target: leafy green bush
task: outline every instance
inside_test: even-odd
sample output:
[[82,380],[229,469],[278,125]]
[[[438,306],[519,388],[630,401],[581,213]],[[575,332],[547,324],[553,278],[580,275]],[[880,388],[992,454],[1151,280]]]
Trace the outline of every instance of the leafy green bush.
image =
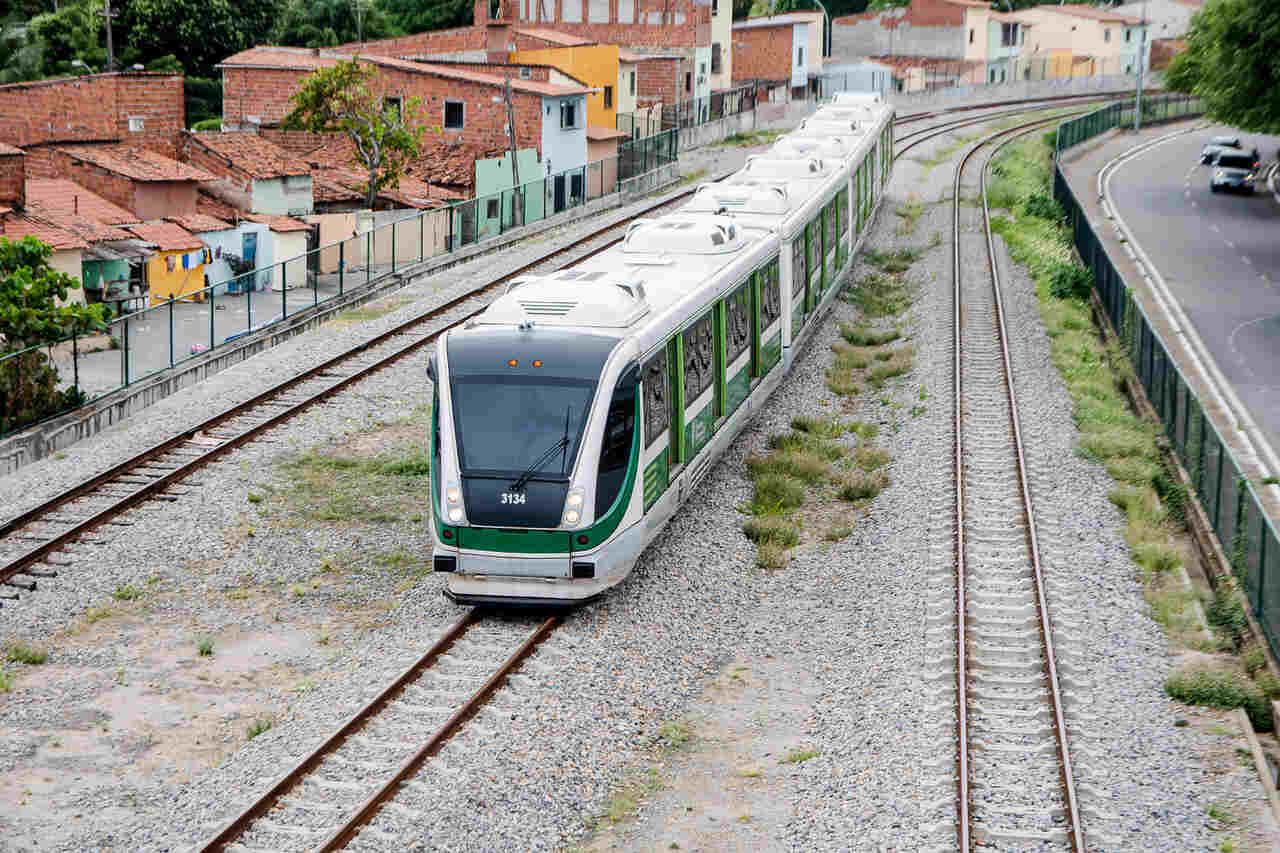
[[1241,658],[1241,663],[1250,677],[1254,677],[1259,671],[1265,669],[1266,665],[1266,659],[1264,650],[1258,646],[1253,646],[1244,652]]
[[1093,285],[1093,275],[1089,269],[1070,263],[1058,263],[1053,267],[1050,277],[1050,291],[1053,296],[1060,299],[1088,299]]
[[193,124],[191,128],[192,131],[221,131],[222,118],[214,117],[199,121]]
[[1272,724],[1269,702],[1259,687],[1235,672],[1223,669],[1198,667],[1180,670],[1170,675],[1165,681],[1165,690],[1173,699],[1189,704],[1224,709],[1245,708],[1256,731],[1271,731]]
[[1248,632],[1247,617],[1241,604],[1234,580],[1229,578],[1220,578],[1214,593],[1214,598],[1207,610],[1207,616],[1210,623],[1222,636],[1224,640],[1234,650],[1239,650]]
[[1066,216],[1060,204],[1048,195],[1036,191],[1024,201],[1024,210],[1028,215],[1056,222],[1063,220]]
[[1256,685],[1268,699],[1275,699],[1280,698],[1280,679],[1268,671],[1264,671],[1257,676],[1255,680]]

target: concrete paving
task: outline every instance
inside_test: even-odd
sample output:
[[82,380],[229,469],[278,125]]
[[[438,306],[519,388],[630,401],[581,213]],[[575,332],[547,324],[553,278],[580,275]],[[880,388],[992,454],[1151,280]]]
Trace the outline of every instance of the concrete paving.
[[1199,151],[1212,135],[1239,133],[1246,151],[1255,146],[1268,161],[1280,146],[1280,137],[1241,133],[1225,126],[1211,126],[1160,145],[1118,167],[1110,183],[1111,201],[1161,275],[1223,372],[1274,447],[1280,448],[1280,207],[1263,185],[1254,196],[1210,192],[1209,167],[1199,165]]

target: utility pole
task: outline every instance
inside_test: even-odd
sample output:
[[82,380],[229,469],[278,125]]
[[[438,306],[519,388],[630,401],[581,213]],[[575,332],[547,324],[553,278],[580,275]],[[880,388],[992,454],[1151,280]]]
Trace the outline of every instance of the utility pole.
[[354,0],[357,22],[357,26],[358,42],[363,42],[362,27],[362,13],[361,0]]
[[105,71],[110,72],[114,70],[114,56],[113,43],[112,20],[118,16],[118,12],[113,12],[110,4],[110,0],[104,0],[104,9],[97,13],[104,17],[106,29],[107,63]]
[[518,152],[510,83],[510,73],[507,69],[504,73],[504,95],[507,111],[513,181],[512,204],[512,224],[518,226],[523,224],[523,211],[522,196],[518,171]]
[[1135,115],[1134,128],[1135,132],[1141,129],[1141,105],[1147,24],[1146,17],[1146,5],[1144,1],[1140,29],[1140,37],[1137,61],[1137,80],[1135,106]]

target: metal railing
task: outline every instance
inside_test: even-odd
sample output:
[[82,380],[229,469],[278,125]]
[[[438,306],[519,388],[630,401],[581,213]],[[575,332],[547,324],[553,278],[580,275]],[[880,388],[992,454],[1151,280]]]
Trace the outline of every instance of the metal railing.
[[618,113],[616,123],[617,129],[631,135],[635,138],[673,129],[685,129],[734,115],[754,110],[756,105],[756,92],[754,86],[744,86],[717,92],[709,96],[685,100],[672,104],[663,104],[660,111],[652,109],[641,109],[631,113]]
[[[1248,478],[1174,359],[1167,345],[1112,262],[1058,165],[1054,168],[1054,197],[1063,205],[1076,248],[1093,275],[1096,291],[1134,366],[1138,377],[1181,463],[1188,472],[1203,509],[1236,574],[1273,651],[1280,655],[1280,540],[1274,521],[1266,514],[1255,485]],[[1057,152],[1114,127],[1133,122],[1133,102],[1108,107],[1059,126]],[[1202,107],[1196,99],[1170,95],[1163,107],[1153,99],[1143,99],[1143,120],[1159,121],[1199,113]]]
[[[0,354],[0,438],[195,359],[245,336],[344,296],[348,290],[413,264],[442,255],[575,208],[645,182],[645,177],[677,161],[678,131],[672,130],[645,138],[621,143],[618,156],[524,183],[519,187],[437,209],[405,214],[404,210],[325,215],[317,226],[322,240],[330,233],[345,234],[305,253],[191,290],[111,320],[109,333],[88,337],[76,335],[57,342]],[[40,389],[48,403],[37,416],[18,417],[17,389]]]

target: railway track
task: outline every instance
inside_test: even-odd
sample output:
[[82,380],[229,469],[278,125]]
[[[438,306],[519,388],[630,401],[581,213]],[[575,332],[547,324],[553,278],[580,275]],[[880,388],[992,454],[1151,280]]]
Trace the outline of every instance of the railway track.
[[[204,421],[120,463],[37,506],[0,523],[0,603],[17,599],[22,591],[35,592],[41,579],[56,577],[60,568],[66,565],[64,549],[76,542],[92,543],[105,541],[104,527],[128,527],[127,511],[149,500],[179,500],[198,470],[356,383],[410,355],[435,339],[443,325],[461,322],[482,310],[490,297],[510,279],[525,273],[556,269],[611,246],[628,222],[682,201],[694,192],[692,188],[648,207],[628,219],[597,230],[518,269],[409,320]],[[912,135],[913,141],[897,153],[963,125],[990,120],[993,116],[983,115],[924,129]],[[903,121],[916,121],[948,114],[935,111],[906,117]],[[969,112],[998,104],[954,108],[958,112]]]
[[[997,264],[989,223],[985,185],[991,159],[1000,146],[1051,121],[1043,119],[986,136],[969,150],[955,170],[953,190],[953,307],[952,376],[954,399],[954,522],[952,541],[954,561],[953,633],[949,641],[954,668],[958,847],[966,852],[981,844],[998,850],[1086,850],[1054,632],[1041,563],[1041,540],[1024,451]],[[961,204],[964,188],[981,196],[980,209]]]
[[559,616],[532,623],[526,619],[505,620],[473,609],[456,622],[419,660],[211,838],[194,849],[200,853],[219,853],[230,850],[240,853],[291,853],[305,851],[324,853],[345,848],[443,746],[475,714],[558,626]]

